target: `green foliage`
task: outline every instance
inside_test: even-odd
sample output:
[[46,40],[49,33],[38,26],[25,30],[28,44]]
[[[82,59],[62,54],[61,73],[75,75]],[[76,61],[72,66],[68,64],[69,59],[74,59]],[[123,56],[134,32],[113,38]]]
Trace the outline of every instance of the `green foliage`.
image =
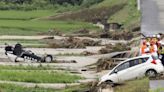
[[83,0],[83,2],[81,6],[84,7],[89,7],[95,4],[97,4],[105,0]]
[[84,0],[0,0],[0,10],[29,10],[44,9],[49,9],[56,8],[57,5],[63,6],[67,5],[71,5],[73,6],[77,5],[81,5],[83,1]]

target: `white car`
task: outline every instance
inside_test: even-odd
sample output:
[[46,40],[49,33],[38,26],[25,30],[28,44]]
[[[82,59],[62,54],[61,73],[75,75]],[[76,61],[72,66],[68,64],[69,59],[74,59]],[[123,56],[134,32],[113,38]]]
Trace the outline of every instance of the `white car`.
[[100,84],[104,82],[117,84],[122,83],[127,80],[130,80],[146,76],[151,77],[156,77],[157,75],[158,74],[163,72],[164,70],[164,68],[160,60],[150,55],[144,55],[146,56],[141,56],[129,59],[124,61],[119,64],[114,68],[107,74],[100,78],[100,80],[99,84]]

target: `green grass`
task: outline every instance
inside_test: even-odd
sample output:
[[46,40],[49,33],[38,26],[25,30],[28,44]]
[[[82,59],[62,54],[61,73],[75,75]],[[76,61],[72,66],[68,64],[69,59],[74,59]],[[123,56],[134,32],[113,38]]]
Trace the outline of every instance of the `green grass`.
[[[66,8],[62,8],[51,10],[40,10],[26,11],[8,10],[0,11],[0,35],[36,35],[42,33],[47,33],[49,30],[54,29],[58,30],[64,33],[71,33],[85,28],[91,30],[100,30],[100,29],[87,22],[76,22],[79,21],[92,21],[96,18],[100,18],[101,19],[105,17],[105,16],[109,16],[109,22],[117,22],[122,24],[126,27],[131,27],[131,25],[135,24],[139,24],[140,20],[140,18],[139,20],[140,14],[138,10],[137,12],[136,1],[137,0],[104,0],[104,1],[94,5],[87,9],[78,9],[80,8],[75,6],[75,9],[71,6],[72,7],[68,7],[69,10]],[[48,16],[52,16],[53,15],[52,19],[54,18],[58,19],[61,21],[52,21],[50,17],[50,20],[42,20],[45,18],[47,19]],[[61,15],[56,12],[60,12],[61,9],[61,13],[70,11],[72,10],[76,10],[77,7],[77,11],[72,11],[72,13],[68,14],[66,13]],[[56,17],[56,15],[60,15],[60,17]]]
[[48,47],[47,43],[45,41],[41,40],[35,40],[21,39],[2,39],[4,40],[0,40],[0,44],[3,45],[6,43],[8,43],[10,45],[16,45],[14,44],[19,43],[23,45],[23,47],[27,47],[38,48],[43,48]]
[[59,92],[54,90],[55,89],[41,88],[37,87],[33,88],[29,88],[16,85],[10,84],[0,84],[0,92]]
[[45,88],[35,87],[36,88],[30,87],[24,87],[12,84],[0,84],[0,92],[74,92],[72,91],[88,88],[85,86],[89,86],[87,85],[83,85],[71,87],[60,90],[57,90],[49,88]]
[[[113,15],[109,18],[109,22],[114,22],[124,24],[125,27],[129,27],[135,24],[139,24],[140,22],[140,13],[137,9],[136,4],[136,0],[124,0],[124,3],[126,3],[126,6],[122,9]],[[115,1],[116,2],[117,1],[117,3],[123,2],[122,1],[116,0]]]
[[[94,5],[90,8],[97,8],[106,7],[110,7],[121,4],[126,3],[127,0],[105,0],[102,2]],[[129,0],[129,1],[130,1],[131,0]]]
[[127,82],[125,83],[127,84],[118,86],[114,89],[115,91],[116,92],[125,92],[126,89],[126,92],[148,92],[149,90],[149,79],[147,78],[143,78],[145,79],[141,79]]
[[0,10],[0,19],[3,20],[29,20],[37,18],[49,16],[54,15],[56,14],[55,10],[40,10],[26,11],[11,10]]
[[85,28],[90,29],[97,29],[97,27],[95,27],[91,24],[84,22],[67,21],[52,21],[36,20],[27,21],[19,20],[0,20],[0,35],[35,35],[40,33],[47,32],[52,29],[56,29],[66,33],[72,32],[78,30]]
[[55,29],[64,32],[68,33],[71,32],[85,28],[90,29],[98,29],[91,24],[85,22],[67,21],[49,21],[43,19],[49,16],[55,16],[57,15],[59,11],[54,9],[55,10],[35,10],[29,11],[11,10],[0,10],[0,35],[36,35],[40,33],[44,33],[50,31],[48,30]]
[[58,92],[87,92],[83,90],[89,89],[91,85],[85,84],[81,84],[83,85],[77,86],[69,87],[65,89],[61,90],[56,91]]
[[73,83],[80,79],[81,79],[81,77],[74,75],[69,74],[71,73],[65,72],[49,71],[33,70],[32,71],[28,70],[0,70],[0,80],[10,81],[25,82],[40,83]]
[[47,43],[42,40],[37,40],[23,39],[2,39],[4,40],[0,40],[0,44],[8,43],[13,44],[19,43],[26,44],[45,44]]
[[148,91],[151,92],[164,92],[164,88],[159,88],[157,89]]
[[49,65],[45,66],[40,65],[38,66],[33,66],[29,65],[29,66],[18,65],[18,66],[7,65],[3,66],[5,65],[0,65],[0,70],[53,70],[56,68],[53,66],[47,66]]

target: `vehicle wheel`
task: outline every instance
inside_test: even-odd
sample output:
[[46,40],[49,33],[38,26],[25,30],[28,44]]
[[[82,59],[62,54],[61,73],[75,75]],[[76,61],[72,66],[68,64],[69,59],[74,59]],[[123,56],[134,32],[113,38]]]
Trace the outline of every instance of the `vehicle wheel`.
[[109,86],[114,87],[115,84],[112,82],[114,81],[108,80],[103,83],[101,84],[104,85],[111,85]]
[[109,80],[105,81],[106,84],[113,84],[113,81]]
[[157,72],[154,70],[149,70],[146,72],[146,76],[150,78],[155,78],[157,76]]
[[51,55],[47,55],[44,59],[45,62],[48,63],[52,62],[53,58]]

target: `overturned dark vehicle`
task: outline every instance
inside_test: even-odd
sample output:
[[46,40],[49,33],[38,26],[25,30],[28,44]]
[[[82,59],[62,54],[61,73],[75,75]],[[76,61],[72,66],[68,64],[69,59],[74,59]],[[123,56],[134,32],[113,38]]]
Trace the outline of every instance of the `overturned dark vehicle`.
[[47,55],[49,54],[41,56],[35,55],[32,51],[28,51],[24,50],[23,49],[21,44],[16,44],[15,47],[9,46],[9,45],[5,47],[5,53],[11,61],[16,62],[30,61],[35,62],[44,62],[49,63],[53,61],[53,59],[52,55]]

